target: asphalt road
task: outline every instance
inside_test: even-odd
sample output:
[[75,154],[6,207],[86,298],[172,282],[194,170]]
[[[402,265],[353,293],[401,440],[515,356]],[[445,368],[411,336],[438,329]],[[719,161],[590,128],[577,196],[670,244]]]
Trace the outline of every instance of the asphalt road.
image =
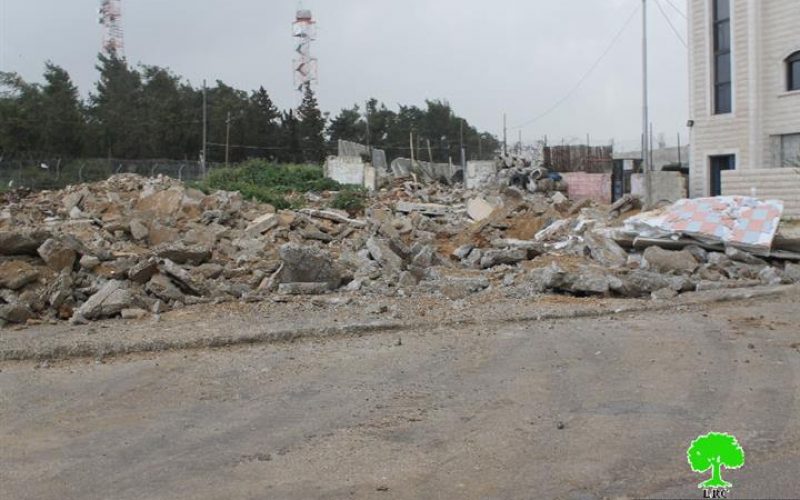
[[607,318],[546,321],[489,327],[443,328],[316,341],[130,356],[106,361],[83,360],[54,363],[6,362],[0,366],[0,499],[133,499],[486,498],[703,498],[696,485],[707,477],[690,471],[685,452],[693,438],[711,431],[734,433],[747,453],[745,467],[722,473],[734,486],[728,498],[800,498],[800,412],[798,397],[800,365],[800,313],[792,296],[663,312],[636,313]]

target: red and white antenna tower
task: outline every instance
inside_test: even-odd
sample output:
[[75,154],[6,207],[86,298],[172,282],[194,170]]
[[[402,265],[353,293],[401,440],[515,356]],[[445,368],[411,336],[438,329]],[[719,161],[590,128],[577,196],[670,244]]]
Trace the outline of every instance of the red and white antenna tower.
[[311,11],[300,7],[297,11],[295,20],[293,24],[293,35],[297,40],[296,52],[297,56],[294,60],[294,79],[297,90],[302,93],[306,85],[317,83],[317,59],[311,55],[311,43],[316,40],[316,23],[313,18]]
[[99,12],[99,23],[104,27],[103,44],[102,51],[109,55],[115,54],[120,57],[124,57],[124,45],[122,23],[121,0],[102,0]]

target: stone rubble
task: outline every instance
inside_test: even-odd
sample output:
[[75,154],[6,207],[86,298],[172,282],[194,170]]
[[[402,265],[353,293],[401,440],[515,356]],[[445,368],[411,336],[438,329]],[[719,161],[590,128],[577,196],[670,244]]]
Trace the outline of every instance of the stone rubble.
[[[560,190],[532,192],[514,181],[503,187],[478,190],[396,179],[390,187],[373,194],[359,216],[329,208],[335,193],[315,193],[308,208],[287,211],[244,199],[238,192],[203,193],[167,177],[148,178],[122,173],[99,183],[71,186],[59,191],[5,195],[0,206],[0,325],[42,321],[70,320],[77,324],[112,316],[135,320],[194,304],[262,300],[281,295],[322,295],[333,291],[400,298],[433,293],[456,301],[493,290],[524,300],[546,292],[583,296],[614,296],[669,300],[687,291],[800,282],[800,265],[731,248],[710,249],[702,245],[651,245],[641,249],[616,233],[625,214],[639,210],[638,200],[627,197],[609,208],[585,201],[573,204]],[[525,182],[543,180],[537,172]]]

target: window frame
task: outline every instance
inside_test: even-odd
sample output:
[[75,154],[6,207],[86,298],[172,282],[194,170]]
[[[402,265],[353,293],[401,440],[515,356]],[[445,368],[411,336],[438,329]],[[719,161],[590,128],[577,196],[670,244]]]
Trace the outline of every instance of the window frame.
[[[732,12],[732,2],[728,0],[711,0],[712,13],[712,85],[713,89],[712,110],[714,115],[724,115],[733,113],[733,65]],[[721,80],[719,70],[720,64],[727,59],[727,75],[725,80]],[[727,17],[720,17],[720,2],[727,2]],[[727,48],[721,48],[723,39],[727,40]],[[726,36],[719,36],[723,29]],[[724,103],[722,100],[724,95]]]
[[786,80],[786,88],[788,92],[800,91],[800,77],[796,82],[794,78],[794,69],[796,65],[800,69],[800,50],[789,55],[785,60]]

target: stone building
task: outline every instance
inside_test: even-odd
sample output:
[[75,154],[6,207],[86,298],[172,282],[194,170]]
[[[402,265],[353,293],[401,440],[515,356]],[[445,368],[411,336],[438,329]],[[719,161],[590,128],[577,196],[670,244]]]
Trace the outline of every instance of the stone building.
[[788,216],[800,217],[800,0],[688,0],[689,34],[691,156],[690,196],[742,194],[784,200]]

